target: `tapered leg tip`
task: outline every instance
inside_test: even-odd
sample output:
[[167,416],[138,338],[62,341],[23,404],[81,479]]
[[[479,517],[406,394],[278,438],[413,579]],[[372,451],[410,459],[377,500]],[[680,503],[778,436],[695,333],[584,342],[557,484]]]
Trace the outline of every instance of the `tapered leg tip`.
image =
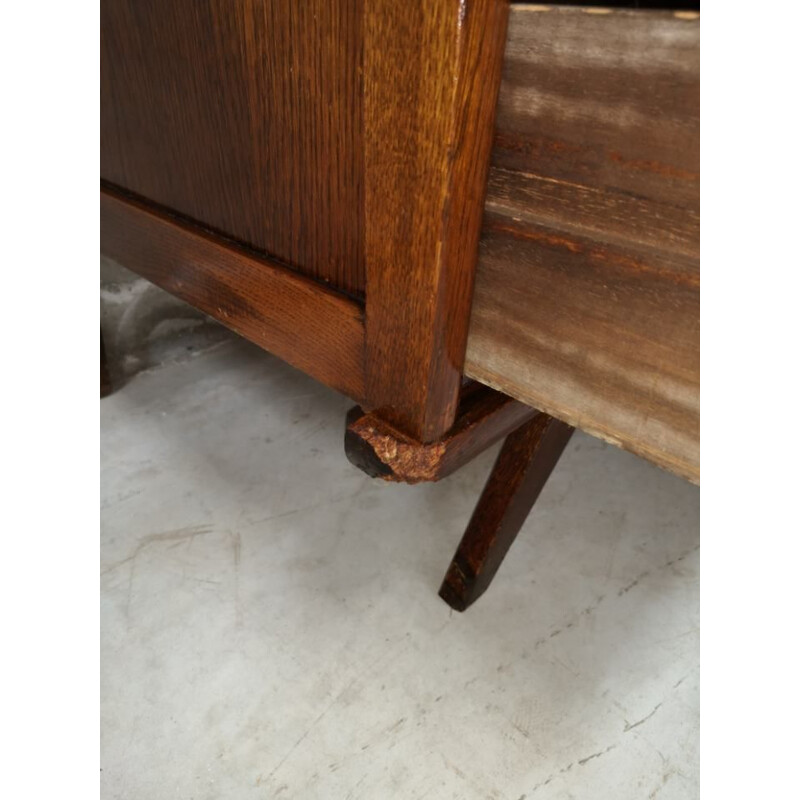
[[442,584],[439,590],[439,595],[450,607],[459,612],[463,612],[470,604],[465,597],[445,580]]

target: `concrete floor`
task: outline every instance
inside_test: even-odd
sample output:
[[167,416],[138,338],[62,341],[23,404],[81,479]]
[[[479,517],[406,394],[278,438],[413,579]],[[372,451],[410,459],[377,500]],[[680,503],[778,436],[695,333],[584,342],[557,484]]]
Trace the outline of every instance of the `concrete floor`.
[[333,798],[436,798],[673,800],[698,797],[698,489],[627,453],[576,433],[490,591],[463,615],[450,611],[436,592],[496,453],[495,448],[440,484],[398,487],[369,479],[347,463],[341,442],[348,400],[175,303],[141,281],[107,283],[102,304],[107,344],[121,389],[102,401],[102,786],[104,798]]

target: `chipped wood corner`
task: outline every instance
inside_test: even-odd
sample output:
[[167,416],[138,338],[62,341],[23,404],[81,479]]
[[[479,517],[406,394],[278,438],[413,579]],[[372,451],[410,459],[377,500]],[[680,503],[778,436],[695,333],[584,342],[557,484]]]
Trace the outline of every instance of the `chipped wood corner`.
[[447,476],[497,441],[510,433],[536,414],[536,410],[494,390],[473,382],[463,389],[455,423],[443,438],[426,444],[410,437],[385,420],[379,411],[368,412],[357,406],[348,411],[345,438],[345,451],[349,461],[370,476],[392,482],[414,483],[437,481]]
[[345,439],[345,449],[348,459],[356,466],[370,476],[393,482],[414,483],[439,480],[439,469],[446,446],[442,441],[425,444],[411,439],[373,413],[367,413],[357,406],[348,412]]

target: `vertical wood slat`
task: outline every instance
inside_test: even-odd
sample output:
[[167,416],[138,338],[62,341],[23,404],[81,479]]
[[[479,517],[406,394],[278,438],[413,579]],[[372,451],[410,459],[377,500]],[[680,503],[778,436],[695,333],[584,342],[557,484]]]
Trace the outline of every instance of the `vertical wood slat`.
[[424,442],[437,439],[451,426],[455,415],[464,356],[483,203],[503,53],[508,7],[506,0],[417,0],[400,4],[393,0],[370,0],[364,7],[364,114],[366,314],[366,394],[373,410],[409,435]]

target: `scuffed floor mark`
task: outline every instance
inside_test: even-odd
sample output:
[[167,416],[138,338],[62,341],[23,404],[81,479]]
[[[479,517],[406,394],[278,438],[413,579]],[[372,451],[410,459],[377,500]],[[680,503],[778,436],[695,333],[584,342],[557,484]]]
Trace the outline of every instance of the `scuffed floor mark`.
[[398,731],[403,725],[406,721],[408,717],[403,717],[398,720],[386,730],[386,734],[392,734]]
[[[657,568],[656,571],[659,572],[672,567],[684,560],[692,554],[699,550],[699,544]],[[644,579],[651,575],[651,570],[646,570],[641,573],[630,583],[618,591],[618,596],[623,596],[638,585]]]
[[594,759],[601,757],[611,751],[615,749],[618,745],[614,744],[601,751],[592,754],[582,759],[578,760],[577,765],[582,766]]
[[639,584],[639,582],[650,575],[650,571],[644,571],[633,581],[618,591],[618,596],[620,597],[624,595]]
[[124,558],[105,567],[100,571],[102,576],[128,563],[135,561],[142,551],[152,544],[163,542],[176,542],[190,540],[212,532],[212,527],[207,525],[189,526],[177,529],[144,536],[138,542],[132,553]]
[[344,500],[351,500],[362,490],[355,493],[351,491],[322,500],[308,505],[304,505],[296,508],[259,518],[255,519],[246,519],[245,524],[249,526],[255,526],[281,519],[294,515],[315,510],[319,508],[329,506]]
[[447,768],[465,782],[470,783],[468,776],[455,764],[445,757],[443,756],[444,762]]
[[576,766],[583,766],[590,761],[599,758],[612,751],[619,745],[613,743],[603,750],[596,752],[576,761],[571,762],[550,775],[547,779],[535,785],[531,791],[531,795],[539,789],[551,783],[554,779],[571,771]]
[[133,593],[136,571],[136,561],[138,557],[146,548],[155,543],[191,541],[198,536],[205,535],[212,532],[211,526],[188,526],[181,528],[144,536],[138,542],[132,553],[123,559],[108,566],[101,570],[101,577],[126,564],[130,564],[130,569],[128,577],[125,609],[126,631],[131,629],[131,609],[133,598]]
[[207,525],[196,525],[158,533],[152,533],[141,538],[131,554],[119,561],[115,561],[100,572],[100,578],[125,564],[131,564],[128,576],[128,584],[127,595],[125,599],[125,624],[126,630],[131,631],[131,606],[133,602],[133,587],[136,577],[136,560],[148,546],[161,542],[168,542],[191,541],[198,536],[204,536],[212,531],[211,526]]
[[117,496],[101,503],[100,510],[103,511],[113,507],[141,494],[145,490],[141,489],[136,490],[130,490],[123,492]]
[[603,602],[607,595],[603,594],[598,597],[593,605],[588,606],[578,613],[574,618],[544,637],[539,638],[533,645],[534,650],[539,648],[552,639],[573,628],[579,622],[581,618],[591,616]]
[[[294,743],[267,776],[266,781],[270,782],[279,771],[284,764],[303,743],[309,735],[327,715],[362,679],[385,661],[396,661],[411,645],[407,641],[399,649],[385,653],[367,665],[339,692],[325,709],[314,719],[306,730]],[[399,723],[405,722],[405,717],[393,725],[400,727]]]
[[693,674],[694,670],[692,670],[681,678],[673,685],[673,689],[677,689],[683,682]]
[[660,784],[653,789],[648,796],[648,800],[654,800],[670,779],[679,773],[673,769],[668,769],[663,775]]
[[568,772],[575,766],[575,762],[570,762],[569,764],[559,770],[555,773],[551,774],[548,778],[534,786],[531,791],[531,794],[533,794],[543,787],[550,784],[555,778]]
[[650,719],[659,709],[662,705],[662,703],[658,703],[651,712],[641,719],[634,723],[626,723],[624,728],[624,732],[627,732],[641,725]]
[[[540,638],[533,644],[533,650],[538,649],[561,634],[575,627],[582,617],[592,616],[606,598],[606,594],[600,594],[592,605],[585,608],[573,618],[551,632],[546,636]],[[687,558],[693,553],[699,551],[699,544],[653,570],[646,570],[641,573],[631,582],[617,592],[617,596],[620,597],[626,594],[654,572],[659,572],[674,566]]]
[[516,721],[513,721],[512,724],[513,728],[516,730],[526,738],[529,739],[530,737],[530,732],[524,727]]
[[477,780],[468,775],[454,763],[442,754],[441,756],[447,769],[455,775],[471,788],[471,793],[469,796],[479,797],[496,798],[502,797],[495,788],[489,789],[484,785],[480,785]]

